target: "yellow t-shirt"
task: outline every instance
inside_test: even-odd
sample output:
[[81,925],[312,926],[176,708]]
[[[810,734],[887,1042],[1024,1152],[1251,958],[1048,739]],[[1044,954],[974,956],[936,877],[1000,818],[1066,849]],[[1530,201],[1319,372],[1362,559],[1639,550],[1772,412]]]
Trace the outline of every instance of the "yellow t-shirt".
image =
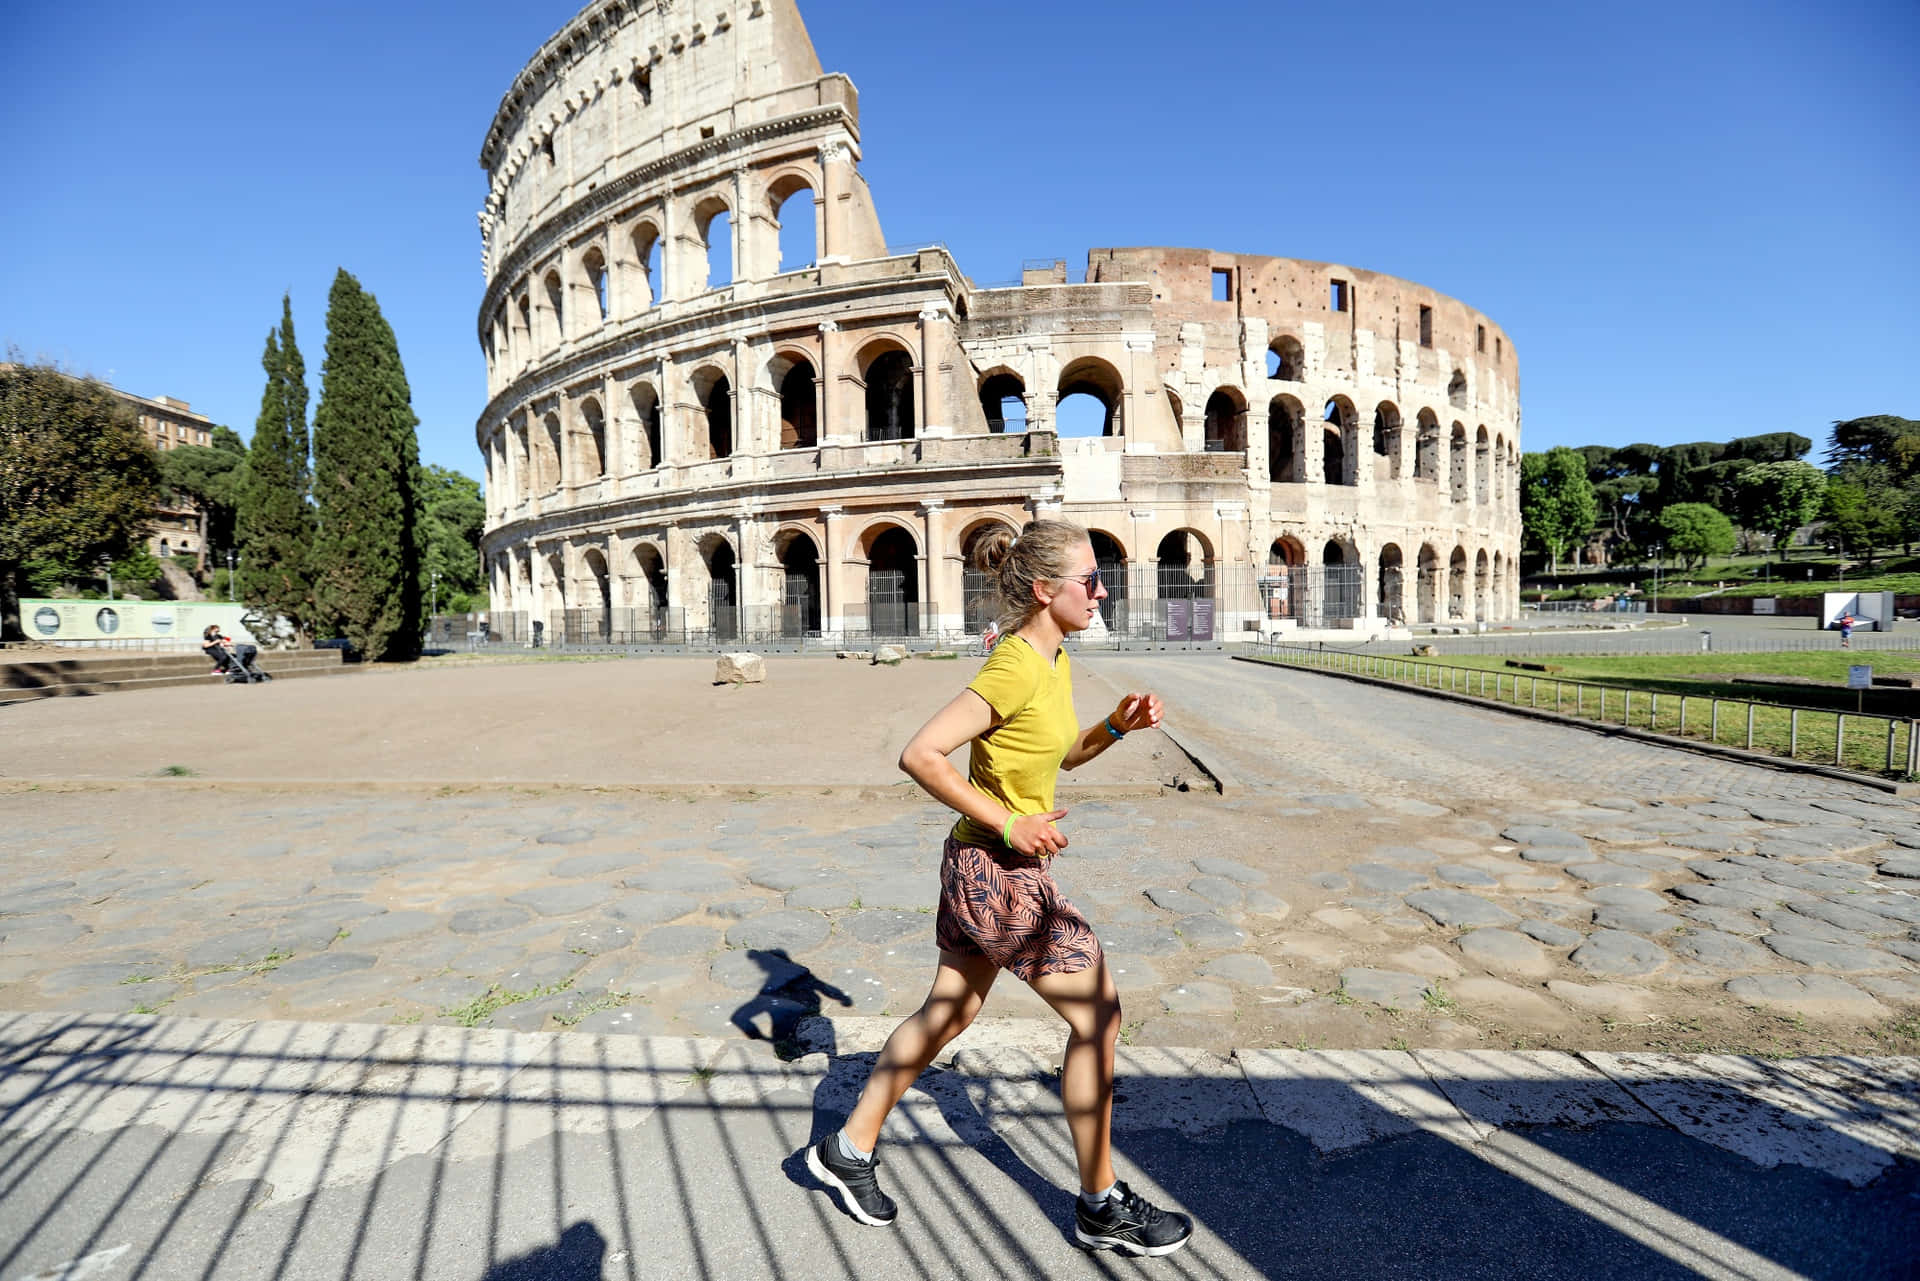
[[[1073,707],[1070,658],[1063,647],[1052,666],[1022,637],[1012,634],[999,643],[969,686],[991,706],[1002,723],[971,741],[969,784],[1019,816],[1052,811],[1058,772],[1079,731]],[[1000,834],[963,815],[953,830],[956,840],[995,848],[1001,844]]]

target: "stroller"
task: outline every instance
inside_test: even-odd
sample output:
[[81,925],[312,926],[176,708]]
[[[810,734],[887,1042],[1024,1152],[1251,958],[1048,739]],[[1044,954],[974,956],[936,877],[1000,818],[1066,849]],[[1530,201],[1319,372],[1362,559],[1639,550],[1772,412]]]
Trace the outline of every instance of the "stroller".
[[223,676],[225,684],[249,684],[270,681],[272,676],[258,667],[256,663],[258,652],[257,646],[244,643],[234,644],[225,635],[215,635],[208,638],[212,643],[203,645],[204,652],[215,664],[215,674]]

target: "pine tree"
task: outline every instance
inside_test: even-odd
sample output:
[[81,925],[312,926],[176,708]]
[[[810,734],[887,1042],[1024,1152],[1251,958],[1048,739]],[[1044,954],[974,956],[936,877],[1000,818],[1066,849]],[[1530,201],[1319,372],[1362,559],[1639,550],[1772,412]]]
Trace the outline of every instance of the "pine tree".
[[394,335],[373,298],[342,268],[329,292],[328,331],[320,401],[314,423],[314,482],[318,519],[313,559],[315,596],[320,616],[372,659],[416,657],[423,623],[420,594],[421,537],[417,499],[419,484],[418,448],[409,389]]
[[291,317],[290,298],[283,296],[283,317],[278,333],[270,330],[262,360],[267,379],[239,496],[237,518],[240,558],[239,590],[249,602],[288,619],[299,632],[309,632],[314,620],[311,567],[314,516],[310,501],[307,413],[308,393]]

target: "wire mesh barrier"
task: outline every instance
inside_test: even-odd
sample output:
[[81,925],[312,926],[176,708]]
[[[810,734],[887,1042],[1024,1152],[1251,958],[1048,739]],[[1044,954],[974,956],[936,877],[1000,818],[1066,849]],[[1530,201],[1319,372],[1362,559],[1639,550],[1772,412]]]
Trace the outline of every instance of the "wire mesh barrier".
[[1260,650],[1263,660],[1436,690],[1495,703],[1553,712],[1589,721],[1886,777],[1911,778],[1920,773],[1920,719],[1807,708],[1706,695],[1664,693],[1525,672],[1512,673],[1453,665],[1418,657],[1382,655],[1358,650],[1275,645]]
[[[1840,652],[1838,633],[1811,629],[1801,632],[1756,629],[1750,626],[1710,627],[1679,626],[1647,630],[1610,629],[1584,630],[1563,629],[1525,633],[1496,632],[1471,635],[1421,635],[1421,644],[1431,644],[1439,656],[1567,656],[1611,654],[1668,655],[1703,653]],[[1854,632],[1849,651],[1920,652],[1920,634],[1905,632]],[[1371,641],[1355,646],[1371,654],[1404,654],[1405,641]]]

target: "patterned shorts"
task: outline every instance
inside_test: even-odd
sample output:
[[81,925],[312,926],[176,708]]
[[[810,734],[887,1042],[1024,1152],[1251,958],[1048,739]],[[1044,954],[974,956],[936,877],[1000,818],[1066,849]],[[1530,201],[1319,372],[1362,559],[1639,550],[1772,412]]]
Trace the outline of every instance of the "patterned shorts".
[[1042,975],[1077,973],[1102,961],[1102,948],[1087,920],[1060,892],[1043,860],[1003,849],[990,850],[949,837],[944,846],[937,925],[937,943],[944,952],[984,956],[1026,983]]

